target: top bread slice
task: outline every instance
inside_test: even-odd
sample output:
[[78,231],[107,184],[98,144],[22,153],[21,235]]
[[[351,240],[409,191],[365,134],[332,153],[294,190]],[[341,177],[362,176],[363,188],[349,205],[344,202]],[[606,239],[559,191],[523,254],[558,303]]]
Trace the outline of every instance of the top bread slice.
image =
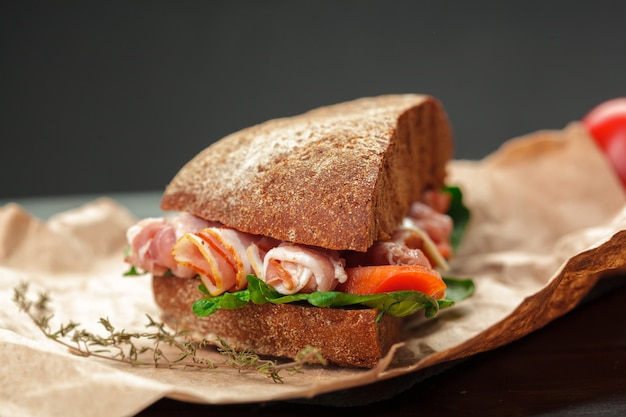
[[322,107],[297,116],[271,120],[233,133],[207,147],[181,169],[166,188],[161,204],[163,210],[184,211],[244,232],[330,249],[364,251],[376,241],[388,238],[408,211],[411,202],[418,200],[425,189],[442,187],[444,181],[446,164],[452,154],[452,134],[448,119],[440,103],[429,95],[383,95]]

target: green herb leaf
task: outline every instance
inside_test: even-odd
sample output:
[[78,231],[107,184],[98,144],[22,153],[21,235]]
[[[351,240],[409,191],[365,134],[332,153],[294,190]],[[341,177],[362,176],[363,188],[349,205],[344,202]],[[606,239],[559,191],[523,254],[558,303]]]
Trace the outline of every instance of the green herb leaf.
[[192,306],[192,309],[195,314],[200,317],[211,315],[220,309],[236,309],[247,305],[250,300],[250,294],[248,290],[244,290],[231,293],[227,292],[217,297],[208,297],[196,300]]
[[460,245],[463,236],[471,216],[469,209],[464,205],[462,192],[460,188],[455,186],[445,186],[444,191],[450,194],[452,198],[449,209],[447,214],[452,218],[454,226],[450,238],[453,251],[456,251]]
[[138,276],[143,275],[146,273],[144,272],[139,272],[135,266],[131,266],[128,271],[124,272],[123,275],[124,276]]

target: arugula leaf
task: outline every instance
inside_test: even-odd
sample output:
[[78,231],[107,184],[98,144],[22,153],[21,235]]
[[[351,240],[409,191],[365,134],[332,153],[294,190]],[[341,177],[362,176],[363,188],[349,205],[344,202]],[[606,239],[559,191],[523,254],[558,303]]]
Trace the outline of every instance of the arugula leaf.
[[201,317],[212,314],[221,309],[233,309],[242,307],[251,302],[258,304],[272,303],[277,304],[305,302],[316,307],[335,308],[358,306],[378,309],[382,314],[388,314],[395,317],[404,317],[423,310],[425,315],[430,318],[436,316],[440,308],[446,308],[472,295],[474,291],[473,280],[467,279],[443,278],[447,285],[446,296],[443,300],[437,300],[423,293],[415,291],[400,291],[367,295],[350,294],[334,291],[324,292],[302,293],[290,295],[282,295],[254,275],[247,275],[248,287],[240,291],[211,297],[203,286],[198,289],[206,296],[193,304],[193,310],[195,314]]
[[460,188],[455,186],[446,186],[443,191],[450,194],[452,198],[447,214],[452,218],[454,227],[450,237],[451,245],[454,251],[456,251],[460,245],[463,236],[471,216],[469,209],[464,205],[462,192]]
[[243,307],[249,303],[249,291],[245,290],[231,293],[227,292],[217,297],[208,297],[196,300],[192,306],[193,312],[200,317],[211,315],[220,309],[235,309]]
[[123,273],[123,276],[138,276],[146,274],[146,272],[139,272],[137,268],[134,266],[130,266],[129,270]]
[[[124,276],[140,276],[148,274],[148,271],[141,270],[133,265],[131,265],[127,271],[122,274]],[[165,277],[171,276],[172,278],[174,275],[171,270],[172,269],[168,269],[161,275]]]
[[473,280],[468,278],[463,279],[450,277],[442,277],[447,286],[445,298],[438,301],[440,308],[450,307],[456,303],[472,296],[475,290],[475,286]]

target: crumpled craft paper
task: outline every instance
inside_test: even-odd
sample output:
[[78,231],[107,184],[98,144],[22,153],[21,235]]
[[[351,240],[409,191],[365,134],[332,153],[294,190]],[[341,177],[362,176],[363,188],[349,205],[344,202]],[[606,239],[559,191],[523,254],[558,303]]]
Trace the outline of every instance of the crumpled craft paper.
[[435,320],[416,318],[407,324],[405,340],[372,371],[313,366],[301,373],[284,375],[284,383],[278,385],[259,373],[220,368],[207,370],[134,367],[100,359],[77,357],[41,334],[34,324],[12,303],[13,291],[21,282],[30,282],[31,292],[44,291],[51,296],[55,317],[52,324],[78,320],[85,329],[102,334],[98,319],[106,316],[116,327],[138,332],[145,329],[146,313],[158,319],[159,313],[151,297],[150,276],[131,278],[121,276],[128,268],[122,261],[126,229],[136,220],[125,207],[105,197],[42,222],[13,203],[0,208],[0,361],[4,364],[0,373],[0,415],[5,416],[72,416],[85,415],[114,417],[134,414],[162,397],[212,404],[227,404],[304,398],[379,381],[412,372],[426,372],[433,366],[508,344],[574,308],[604,274],[626,269],[626,197],[608,164],[578,123],[572,123],[562,130],[537,132],[508,142],[500,149],[481,161],[451,161],[449,168],[449,183],[460,186],[472,215],[465,239],[453,262],[451,275],[474,278],[477,293],[471,298],[441,312]]

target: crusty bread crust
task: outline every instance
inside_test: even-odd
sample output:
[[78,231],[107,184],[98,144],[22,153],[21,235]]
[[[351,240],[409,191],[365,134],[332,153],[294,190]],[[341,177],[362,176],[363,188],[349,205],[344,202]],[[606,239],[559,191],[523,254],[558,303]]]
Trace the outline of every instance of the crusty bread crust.
[[281,305],[266,304],[262,305],[251,304],[238,310],[221,310],[207,317],[196,317],[191,308],[193,302],[201,297],[198,287],[199,281],[193,278],[186,278],[153,276],[153,289],[156,302],[163,312],[163,321],[173,328],[190,331],[195,339],[220,337],[239,350],[251,350],[260,355],[289,358],[294,358],[298,352],[308,346],[317,347],[327,362],[342,366],[372,368],[388,352],[392,344],[398,342],[402,320],[385,314],[379,323],[374,322],[380,311],[373,309],[333,309],[285,304]]
[[229,227],[246,232],[331,249],[365,251],[374,241],[388,238],[408,211],[410,203],[418,199],[425,188],[443,186],[446,164],[452,154],[452,133],[446,116],[439,102],[430,96],[416,95],[386,95],[327,106],[293,117],[272,120],[234,133],[208,147],[185,165],[166,188],[161,204],[162,209],[189,212],[207,220],[218,221]]

